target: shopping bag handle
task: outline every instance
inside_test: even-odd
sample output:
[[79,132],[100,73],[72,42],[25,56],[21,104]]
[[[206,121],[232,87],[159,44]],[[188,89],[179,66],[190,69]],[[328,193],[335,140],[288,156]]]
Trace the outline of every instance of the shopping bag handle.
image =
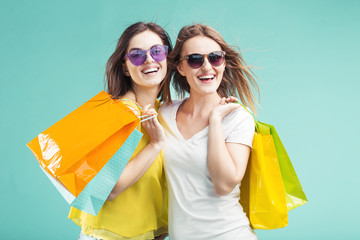
[[254,119],[256,132],[260,132],[259,130],[259,126],[258,122],[259,122],[258,120],[250,109],[245,106],[239,101],[235,101],[234,103],[237,103],[241,105],[253,118]]
[[[156,115],[142,115],[137,117],[140,119],[140,122],[143,122],[151,119],[157,117],[157,113]],[[133,100],[129,98],[121,98],[123,99],[119,99],[119,101],[129,101],[137,105],[138,108],[142,110],[143,108],[140,104]]]

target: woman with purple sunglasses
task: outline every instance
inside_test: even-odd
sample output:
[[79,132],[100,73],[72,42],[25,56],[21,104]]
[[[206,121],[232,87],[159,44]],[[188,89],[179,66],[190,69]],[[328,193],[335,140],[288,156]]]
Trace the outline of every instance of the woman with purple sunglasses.
[[251,86],[258,90],[254,75],[245,64],[240,54],[231,48],[216,30],[204,25],[196,24],[182,28],[178,35],[176,44],[173,51],[169,55],[169,62],[173,79],[173,85],[179,94],[189,93],[189,97],[182,100],[171,101],[170,90],[170,78],[165,79],[164,92],[164,100],[169,104],[164,104],[160,110],[161,123],[164,127],[167,137],[163,151],[165,168],[169,189],[169,236],[171,240],[197,240],[201,239],[222,240],[252,240],[257,239],[239,202],[240,191],[239,186],[244,175],[252,144],[255,128],[255,124],[252,117],[246,110],[235,103],[238,99],[230,96],[239,96],[243,104],[255,110],[255,100]]
[[[156,117],[140,123],[137,129],[144,134],[131,159],[125,168],[104,205],[96,217],[72,207],[68,217],[82,228],[79,239],[97,239],[110,240],[134,239],[138,240],[149,239],[164,239],[167,234],[167,191],[163,167],[163,162],[161,152],[165,139],[165,134]],[[156,98],[162,96],[162,89],[160,85],[167,73],[167,55],[172,49],[170,38],[164,29],[154,23],[148,23],[138,22],[128,27],[121,36],[114,52],[107,62],[106,70],[107,92],[115,99],[120,99],[136,114],[140,117],[146,115],[155,115],[160,103]]]

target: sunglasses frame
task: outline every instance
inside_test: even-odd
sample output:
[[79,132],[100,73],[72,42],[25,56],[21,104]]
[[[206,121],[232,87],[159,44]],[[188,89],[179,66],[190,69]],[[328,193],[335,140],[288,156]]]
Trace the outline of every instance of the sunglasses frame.
[[[179,62],[185,59],[186,59],[187,64],[192,68],[194,69],[198,69],[202,67],[203,66],[205,61],[205,57],[207,58],[209,63],[214,67],[218,67],[222,64],[223,64],[225,60],[226,52],[224,51],[214,51],[207,54],[202,54],[196,53],[190,54],[180,58],[179,61]],[[209,55],[214,53],[218,53],[219,52],[223,54],[223,58],[222,62],[218,65],[217,66],[212,64],[209,58]],[[193,67],[189,62],[189,57],[193,55],[201,55],[202,57],[202,62],[201,66],[197,67]]]
[[[150,52],[150,56],[156,61],[160,62],[165,60],[168,54],[168,48],[170,48],[166,45],[164,45],[158,44],[153,46],[149,49],[145,50],[139,49],[134,49],[130,51],[130,52],[125,55],[124,59],[125,61],[127,57],[131,63],[135,66],[141,66],[147,59],[147,53]],[[161,60],[156,60],[152,54],[152,52],[151,52],[153,48],[157,47],[160,46],[165,50],[165,58]],[[130,58],[133,51],[136,51],[140,51],[145,57],[141,64],[135,64],[132,60],[131,62],[131,58]]]

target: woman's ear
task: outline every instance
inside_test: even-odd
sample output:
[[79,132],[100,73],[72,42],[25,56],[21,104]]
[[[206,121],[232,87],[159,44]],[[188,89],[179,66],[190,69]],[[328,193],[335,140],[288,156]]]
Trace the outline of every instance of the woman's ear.
[[182,63],[181,63],[177,65],[177,69],[179,73],[183,76],[185,76],[185,72],[184,74]]
[[130,76],[130,74],[126,66],[126,64],[122,64],[123,70],[125,76]]

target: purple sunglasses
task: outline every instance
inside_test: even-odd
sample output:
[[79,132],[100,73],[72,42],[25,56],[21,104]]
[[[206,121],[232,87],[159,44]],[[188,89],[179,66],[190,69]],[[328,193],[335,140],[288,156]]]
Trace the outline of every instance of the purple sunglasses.
[[124,59],[128,58],[133,65],[138,66],[142,65],[146,60],[147,56],[147,52],[150,52],[150,56],[155,60],[159,62],[164,60],[167,56],[168,52],[168,46],[162,45],[156,45],[147,50],[135,49],[131,50],[129,53],[125,55]]

